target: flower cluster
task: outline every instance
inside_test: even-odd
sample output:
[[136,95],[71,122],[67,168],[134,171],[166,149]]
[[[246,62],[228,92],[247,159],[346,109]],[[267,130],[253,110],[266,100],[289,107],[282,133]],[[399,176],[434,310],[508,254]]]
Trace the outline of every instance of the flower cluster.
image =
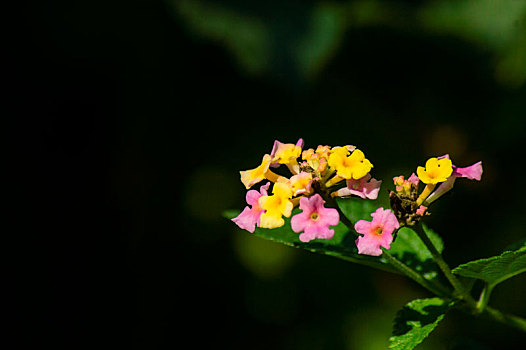
[[[453,186],[456,178],[462,177],[480,181],[483,172],[482,165],[480,161],[470,166],[463,168],[456,167],[452,162],[448,154],[441,156],[428,159],[424,167],[418,166],[416,170],[406,181],[403,176],[398,176],[393,178],[395,191],[389,191],[390,203],[392,208],[401,225],[413,225],[419,221],[421,217],[428,214],[428,208],[430,204],[450,190]],[[420,181],[426,185],[419,195],[418,189]]]
[[[301,233],[298,238],[305,243],[315,239],[331,239],[335,231],[329,227],[339,224],[339,213],[335,208],[325,208],[326,201],[334,197],[346,197],[354,195],[362,198],[373,199],[377,198],[381,183],[369,174],[374,165],[367,159],[362,151],[353,146],[333,147],[320,145],[315,149],[303,149],[303,140],[301,139],[295,144],[288,144],[275,141],[270,154],[264,154],[260,165],[253,169],[240,172],[241,180],[247,190],[261,181],[268,180],[259,190],[249,190],[246,196],[247,206],[233,221],[242,228],[254,233],[255,226],[272,229],[285,225],[284,217],[290,217],[295,206],[303,211],[291,218],[291,227],[294,232]],[[285,165],[291,173],[290,177],[277,174],[271,169]],[[273,182],[271,195],[268,190]]]
[[[286,223],[284,217],[290,217],[295,206],[299,206],[300,212],[290,219],[291,230],[299,234],[300,241],[307,242],[316,239],[331,239],[334,235],[334,231],[331,227],[339,224],[340,216],[334,197],[344,197],[355,196],[365,199],[376,199],[382,182],[373,178],[370,173],[373,166],[362,151],[353,146],[333,147],[320,145],[315,149],[303,149],[303,140],[301,139],[295,144],[287,144],[275,141],[270,153],[264,155],[260,165],[253,169],[240,172],[241,181],[247,189],[246,200],[248,204],[240,214],[232,220],[241,228],[254,232],[256,227],[271,229],[281,227]],[[360,220],[354,224],[354,229],[358,235],[356,242],[359,254],[378,256],[382,254],[382,247],[389,250],[394,236],[399,227],[416,224],[423,216],[428,215],[428,206],[452,188],[456,179],[461,177],[480,181],[482,173],[482,162],[463,168],[455,167],[448,154],[427,160],[425,167],[420,166],[406,179],[402,176],[393,177],[395,191],[389,191],[391,209],[379,208],[371,214],[372,221]],[[280,175],[272,170],[282,165],[287,166],[291,176]],[[259,191],[250,188],[256,184],[266,180],[267,182],[260,186]],[[419,192],[420,181],[426,186]],[[332,207],[324,206],[329,200]]]

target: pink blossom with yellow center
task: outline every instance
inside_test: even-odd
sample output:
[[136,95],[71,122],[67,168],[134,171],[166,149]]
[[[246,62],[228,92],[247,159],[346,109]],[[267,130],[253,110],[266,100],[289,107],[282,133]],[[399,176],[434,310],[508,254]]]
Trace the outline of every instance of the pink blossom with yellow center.
[[382,253],[381,247],[389,250],[393,239],[393,232],[400,227],[396,217],[391,210],[380,207],[370,215],[373,217],[372,221],[360,220],[354,226],[356,231],[364,235],[357,238],[356,243],[359,255],[360,254],[375,256],[380,256]]
[[303,212],[292,217],[291,222],[291,227],[294,232],[299,233],[303,231],[299,236],[300,241],[304,242],[308,242],[315,239],[331,239],[334,235],[334,229],[330,229],[330,226],[336,226],[339,222],[339,215],[337,210],[333,208],[325,208],[324,206],[325,202],[319,194],[316,194],[310,197],[301,197],[299,207]]

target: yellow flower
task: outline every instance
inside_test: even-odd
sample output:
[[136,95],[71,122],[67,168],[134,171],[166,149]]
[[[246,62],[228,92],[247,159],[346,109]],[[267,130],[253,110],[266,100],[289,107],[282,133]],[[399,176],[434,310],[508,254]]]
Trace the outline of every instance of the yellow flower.
[[316,153],[320,155],[320,157],[323,157],[328,158],[331,151],[331,147],[330,146],[326,146],[318,145],[317,150],[316,148]]
[[342,178],[347,179],[353,179],[357,180],[365,176],[370,171],[373,166],[371,162],[367,159],[362,151],[356,148],[349,156],[349,150],[345,147],[339,147],[337,148],[333,148],[328,160],[329,166],[336,170],[337,174]]
[[282,216],[290,217],[293,207],[293,203],[289,200],[292,196],[292,191],[288,184],[281,182],[277,182],[274,186],[271,196],[261,196],[258,201],[258,203],[261,209],[265,210],[260,217],[260,227],[265,228],[275,228],[283,226],[285,222]]
[[271,155],[265,154],[263,158],[262,162],[259,166],[252,170],[240,171],[241,178],[241,182],[245,185],[246,189],[248,189],[253,185],[261,181],[266,178],[266,174],[269,172],[269,168],[271,160]]
[[290,164],[291,162],[295,162],[297,158],[301,156],[302,150],[300,146],[293,144],[288,144],[278,143],[274,146],[273,157],[272,161],[281,164]]
[[312,178],[312,174],[305,172],[301,172],[297,175],[295,175],[290,178],[290,187],[292,191],[294,196],[301,194],[307,193],[311,191]]
[[425,168],[420,166],[417,169],[417,173],[418,177],[423,183],[428,184],[435,184],[446,181],[451,175],[453,171],[451,159],[447,158],[438,159],[433,157],[429,159],[426,163]]

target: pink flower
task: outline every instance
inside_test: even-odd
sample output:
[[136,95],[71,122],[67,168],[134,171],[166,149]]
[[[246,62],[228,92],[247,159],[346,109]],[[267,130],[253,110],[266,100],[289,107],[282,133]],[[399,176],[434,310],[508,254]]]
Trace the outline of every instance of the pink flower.
[[453,176],[467,178],[471,180],[475,180],[480,181],[481,179],[482,173],[483,171],[482,166],[482,162],[480,161],[470,166],[462,168],[457,167],[453,165]]
[[419,181],[420,181],[418,177],[415,173],[412,173],[410,177],[406,180],[405,181],[404,176],[398,176],[393,178],[393,181],[396,187],[395,187],[397,192],[404,195],[409,196],[411,195],[412,189],[417,189],[418,187]]
[[342,188],[330,194],[334,197],[343,197],[348,196],[355,195],[364,199],[376,199],[378,195],[382,181],[377,180],[371,177],[370,172],[363,177],[357,180],[351,178],[351,179],[346,180],[347,187]]
[[256,223],[259,228],[260,222],[260,217],[264,210],[260,207],[258,202],[260,197],[268,195],[267,191],[270,185],[270,181],[267,184],[260,187],[260,192],[253,190],[249,190],[246,195],[247,204],[251,205],[253,207],[246,206],[242,212],[236,217],[231,220],[241,228],[253,233],[255,231]]
[[410,177],[406,180],[410,183],[411,183],[414,188],[418,188],[419,182],[420,181],[418,177],[415,173],[412,173]]
[[[462,177],[467,179],[480,181],[483,171],[482,162],[480,161],[470,166],[461,168],[457,167],[454,165],[452,166],[453,172],[451,176],[444,182],[440,184],[436,190],[425,200],[425,204],[429,205],[434,201],[450,190],[451,190],[455,182],[456,178]],[[448,154],[438,157],[438,159],[445,158],[449,158]]]
[[364,235],[357,238],[356,243],[358,249],[358,253],[373,256],[380,256],[382,253],[380,246],[390,250],[390,245],[393,239],[392,232],[400,227],[396,217],[391,210],[380,207],[370,215],[374,218],[371,222],[364,220],[359,220],[355,225],[355,230]]
[[304,231],[299,237],[300,241],[307,242],[317,238],[324,239],[331,239],[334,235],[334,230],[329,228],[329,226],[336,226],[339,222],[339,215],[336,209],[323,207],[325,202],[319,194],[316,194],[311,197],[300,197],[299,207],[303,212],[296,215],[291,219],[291,226],[293,231],[297,233]]
[[427,209],[427,207],[422,205],[421,204],[417,210],[416,209],[416,214],[421,216],[425,215],[425,213]]

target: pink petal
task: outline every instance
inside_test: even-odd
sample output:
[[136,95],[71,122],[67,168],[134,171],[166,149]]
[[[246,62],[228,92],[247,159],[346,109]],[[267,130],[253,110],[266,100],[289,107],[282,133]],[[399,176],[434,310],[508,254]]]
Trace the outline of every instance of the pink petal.
[[414,173],[412,173],[410,177],[409,177],[407,181],[409,181],[413,186],[413,187],[417,188],[419,183],[419,179],[417,175]]
[[324,239],[331,239],[334,235],[334,231],[333,229],[329,229],[328,226],[320,225],[312,225],[305,228],[305,234],[306,234],[315,238]]
[[427,205],[431,203],[437,199],[450,190],[453,186],[457,177],[455,176],[450,176],[445,182],[441,183],[435,191],[424,201]]
[[357,232],[366,235],[364,234],[368,234],[370,232],[371,222],[364,220],[360,220],[355,223],[354,227]]
[[267,191],[270,185],[270,182],[266,182],[268,183],[260,187],[260,192],[259,192],[255,190],[249,190],[246,195],[246,200],[247,204],[254,206],[254,205],[258,206],[258,202],[259,198],[263,195],[264,196],[268,195]]
[[427,210],[427,207],[422,205],[421,204],[417,210],[416,209],[416,214],[421,215],[419,216],[423,216],[424,215],[426,210]]
[[376,226],[377,225],[381,227],[383,232],[387,234],[391,234],[395,229],[399,228],[399,224],[397,219],[393,212],[389,209],[384,209],[382,206],[370,215],[373,217],[372,224]]
[[299,235],[300,242],[301,241],[305,243],[310,242],[310,241],[315,239],[316,238],[313,232],[310,233],[304,232]]
[[261,196],[261,193],[256,190],[248,190],[246,194],[246,200],[247,204],[252,205],[252,206],[257,205],[258,201]]
[[340,221],[339,214],[337,210],[333,208],[323,208],[320,210],[318,210],[319,219],[317,220],[317,224],[320,225],[327,226],[325,227],[338,225],[339,221]]
[[232,219],[233,222],[237,224],[240,228],[244,229],[252,233],[255,231],[255,226],[258,221],[262,211],[257,211],[251,209],[247,206],[237,217]]
[[347,187],[342,188],[335,192],[333,195],[341,197],[355,195],[361,198],[366,199],[375,199],[377,198],[382,181],[379,181],[371,177],[370,173],[365,175],[365,176],[358,180],[353,179],[349,179],[346,181]]
[[[371,222],[363,220],[358,221],[355,225],[356,231],[364,235],[363,237],[359,237],[356,241],[359,254],[363,254],[375,256],[378,256],[382,254],[381,246],[389,250],[393,239],[392,234],[395,229],[399,227],[399,224],[394,213],[390,210],[381,207],[371,214],[373,218]],[[382,233],[378,234],[373,231],[377,228],[382,228]]]
[[[322,195],[316,194],[309,198],[303,197],[304,198],[308,200],[304,201],[304,203],[305,203],[309,202],[306,208],[310,210],[311,212],[313,211],[317,211],[317,212],[324,208],[323,206],[325,202],[321,196]],[[301,198],[300,201],[301,203]]]
[[356,243],[358,249],[358,253],[361,254],[373,256],[379,256],[382,254],[382,250],[381,250],[379,241],[376,239],[370,236],[362,236],[357,238]]
[[[325,202],[319,194],[316,194],[311,197],[300,197],[300,208],[303,212],[292,217],[291,222],[291,227],[293,231],[298,233],[304,231],[299,237],[302,242],[308,242],[314,239],[331,239],[334,235],[334,230],[328,227],[339,224],[339,215],[336,209],[332,208],[326,208],[323,206]],[[318,219],[312,219],[311,215],[315,212],[318,216]]]
[[[305,213],[310,216],[311,213],[315,210],[315,206],[313,204],[312,200],[307,197],[301,197],[300,200],[299,204],[299,208]],[[311,198],[317,197],[316,196],[316,195],[312,197]]]
[[291,227],[294,232],[298,233],[302,231],[309,225],[310,221],[310,214],[308,213],[303,212],[293,216],[291,219]]
[[454,166],[454,170],[453,175],[459,177],[464,177],[472,180],[476,180],[480,181],[483,172],[482,163],[481,161],[478,162],[470,166],[462,168],[459,168]]
[[378,197],[378,195],[382,182],[381,180],[377,180],[373,178],[370,181],[364,185],[363,192],[364,193],[366,198],[374,200]]
[[[270,154],[271,159],[273,159],[280,145],[284,144],[277,140],[275,140],[273,146],[272,150]],[[269,164],[272,167],[278,167],[281,165],[277,162]]]
[[304,144],[304,140],[301,138],[297,141],[296,146],[301,148],[303,149]]
[[389,232],[388,230],[384,228],[383,234],[379,235],[378,241],[380,245],[381,246],[387,249],[390,249],[390,244],[392,243],[393,239],[392,231]]

